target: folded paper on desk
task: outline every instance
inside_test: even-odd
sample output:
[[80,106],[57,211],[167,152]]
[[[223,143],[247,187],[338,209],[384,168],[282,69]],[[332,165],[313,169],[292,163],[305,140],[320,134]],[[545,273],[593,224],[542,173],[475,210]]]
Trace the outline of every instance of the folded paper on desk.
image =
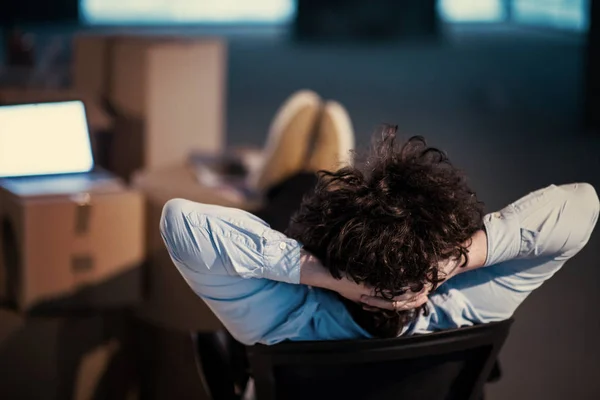
[[214,154],[203,152],[195,152],[191,153],[188,159],[188,166],[191,170],[199,184],[205,187],[212,188],[220,192],[245,199],[250,200],[260,197],[247,183],[248,177],[256,168],[260,168],[261,156],[257,151],[240,148],[227,151],[220,154]]

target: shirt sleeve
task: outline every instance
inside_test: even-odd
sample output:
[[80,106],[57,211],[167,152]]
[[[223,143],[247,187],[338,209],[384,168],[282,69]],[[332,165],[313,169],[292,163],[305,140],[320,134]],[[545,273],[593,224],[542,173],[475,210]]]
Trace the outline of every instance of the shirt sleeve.
[[485,266],[493,265],[513,259],[528,259],[538,257],[562,257],[569,258],[585,246],[598,219],[599,207],[598,197],[593,187],[585,182],[565,185],[551,185],[533,192],[497,212],[484,216],[484,225],[487,233],[488,251]]
[[287,339],[299,339],[305,337],[327,337],[328,332],[316,329],[313,323],[317,310],[328,304],[335,309],[336,303],[319,301],[307,286],[298,284],[300,275],[300,244],[271,229],[266,223],[251,214],[241,210],[174,199],[165,204],[160,223],[160,231],[173,263],[189,286],[207,305],[236,339],[245,344],[263,343],[271,344]]
[[237,209],[198,203],[180,199],[174,199],[165,204],[160,225],[161,235],[172,259],[196,273],[204,274],[236,276],[243,278],[261,278],[295,284],[300,283],[300,253],[301,245],[296,241],[269,227],[266,223],[250,213]]

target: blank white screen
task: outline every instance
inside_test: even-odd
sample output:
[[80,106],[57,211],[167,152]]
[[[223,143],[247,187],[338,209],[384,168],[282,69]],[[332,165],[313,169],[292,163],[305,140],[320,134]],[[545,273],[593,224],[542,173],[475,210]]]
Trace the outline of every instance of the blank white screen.
[[79,101],[68,101],[70,102],[47,103],[0,107],[0,177],[7,177],[41,175],[87,172],[91,170],[94,166],[84,105]]
[[89,24],[147,23],[166,24],[189,23],[276,23],[284,23],[291,20],[295,9],[294,2],[290,0],[256,0],[252,1],[244,0],[163,0],[81,0],[80,5],[82,19]]

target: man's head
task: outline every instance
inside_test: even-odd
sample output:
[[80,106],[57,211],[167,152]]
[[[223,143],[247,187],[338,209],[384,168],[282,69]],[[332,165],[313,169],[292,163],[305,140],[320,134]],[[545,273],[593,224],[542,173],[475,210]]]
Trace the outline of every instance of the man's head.
[[[347,167],[334,172],[321,171],[316,189],[303,200],[300,210],[293,218],[287,233],[300,242],[322,262],[336,278],[346,277],[373,287],[384,296],[398,295],[408,287],[418,290],[427,282],[434,286],[444,278],[438,275],[437,262],[452,256],[466,255],[464,244],[482,225],[483,207],[467,184],[464,175],[451,165],[443,152],[427,146],[423,138],[413,137],[403,144],[396,143],[396,127],[385,127],[381,138],[375,141],[367,160],[357,167]],[[373,333],[379,336],[394,336],[401,327],[415,316],[415,312],[396,314],[354,312],[354,316]]]

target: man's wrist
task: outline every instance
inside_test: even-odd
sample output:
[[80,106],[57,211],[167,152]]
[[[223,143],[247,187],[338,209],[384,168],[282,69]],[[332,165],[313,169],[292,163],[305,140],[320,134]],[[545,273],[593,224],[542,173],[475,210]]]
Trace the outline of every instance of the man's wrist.
[[443,273],[443,279],[446,281],[459,274],[482,267],[484,264],[487,257],[487,236],[485,230],[479,230],[471,237],[470,242],[465,243],[468,255],[466,265],[465,262],[465,256],[463,255],[459,258],[451,258],[441,261],[439,265],[439,271]]
[[469,246],[467,248],[468,256],[466,265],[464,262],[464,256],[459,260],[456,261],[458,267],[454,269],[449,278],[468,271],[483,267],[487,256],[487,235],[485,230],[478,230],[471,238]]
[[469,253],[468,261],[464,268],[461,268],[462,272],[479,268],[484,266],[487,256],[488,249],[487,242],[487,234],[484,228],[478,231],[474,234],[472,238],[471,243],[468,249]]

